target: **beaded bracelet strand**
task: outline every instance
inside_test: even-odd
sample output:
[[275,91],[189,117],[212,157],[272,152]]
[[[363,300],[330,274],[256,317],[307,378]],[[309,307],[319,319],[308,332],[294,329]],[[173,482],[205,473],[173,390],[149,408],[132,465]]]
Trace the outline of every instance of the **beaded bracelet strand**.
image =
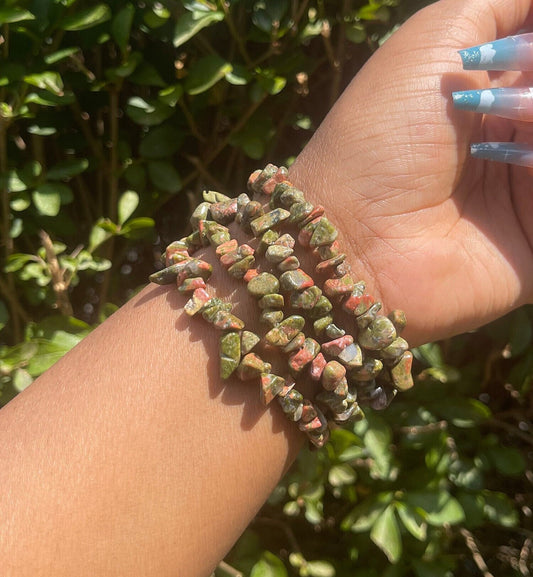
[[[262,402],[266,405],[276,397],[288,418],[296,422],[315,448],[323,446],[328,438],[328,423],[321,408],[335,424],[363,418],[361,404],[377,409],[385,408],[399,390],[407,390],[413,383],[410,372],[412,357],[406,342],[399,334],[406,324],[402,311],[394,311],[387,317],[379,315],[381,305],[365,292],[364,282],[355,283],[336,239],[338,233],[324,215],[324,208],[307,202],[303,194],[288,181],[286,168],[269,165],[263,171],[253,172],[247,187],[255,195],[252,201],[245,193],[234,199],[213,191],[204,193],[204,200],[191,215],[192,234],[169,245],[165,252],[166,268],[152,275],[150,280],[159,284],[177,282],[179,292],[193,294],[185,306],[186,313],[192,316],[198,313],[223,332],[220,341],[221,378],[226,379],[234,372],[242,380],[260,378]],[[264,335],[264,343],[289,355],[289,370],[293,378],[287,379],[271,373],[271,365],[251,350],[262,341],[259,336],[244,329],[244,323],[231,313],[232,306],[208,295],[205,282],[213,272],[211,265],[192,256],[199,247],[214,245],[219,261],[229,274],[246,282],[248,291],[257,301],[261,311],[260,320],[271,329]],[[314,272],[326,277],[322,291],[301,268],[294,251],[295,239],[287,233],[281,235],[276,229],[285,225],[299,228],[298,243],[305,248],[310,247],[319,261]],[[357,340],[333,323],[332,309],[338,304],[355,318]],[[295,387],[295,379],[304,376],[321,383],[323,390],[317,394],[314,403],[305,399]],[[322,343],[306,336],[302,330],[306,322],[304,316],[294,315],[284,318],[285,299],[280,291],[289,295],[290,306],[308,317],[318,340],[333,339]],[[236,220],[243,231],[259,241],[257,250],[246,244],[238,245],[226,225]],[[263,255],[272,270],[255,269],[256,254]],[[254,198],[267,199],[271,210],[265,214],[262,203]]]

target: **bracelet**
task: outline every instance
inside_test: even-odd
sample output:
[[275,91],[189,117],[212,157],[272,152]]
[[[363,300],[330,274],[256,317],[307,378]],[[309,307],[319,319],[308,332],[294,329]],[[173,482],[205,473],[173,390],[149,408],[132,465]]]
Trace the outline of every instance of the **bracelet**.
[[[400,335],[406,324],[404,312],[395,309],[387,316],[380,314],[382,305],[366,292],[364,281],[355,282],[337,240],[337,230],[326,217],[324,207],[306,201],[304,194],[289,182],[287,169],[269,164],[265,169],[255,171],[248,180],[248,190],[252,195],[252,200],[245,192],[234,199],[215,191],[204,191],[203,199],[190,218],[193,233],[170,244],[163,255],[165,268],[151,275],[150,281],[159,284],[176,283],[179,292],[191,296],[183,308],[189,316],[199,315],[221,332],[219,341],[220,377],[227,380],[233,373],[241,380],[258,380],[260,384],[260,399],[265,406],[276,398],[288,420],[296,422],[313,447],[320,448],[327,442],[331,423],[340,424],[365,418],[361,407],[368,406],[377,411],[386,408],[398,391],[405,391],[413,386],[411,371],[413,356],[406,341]],[[198,248],[213,246],[220,265],[232,276],[246,283],[248,293],[259,304],[260,322],[266,326],[263,337],[245,329],[245,323],[232,313],[232,304],[209,295],[206,282],[213,272],[210,264],[193,256]],[[315,267],[316,277],[323,280],[321,289],[301,267],[294,250],[296,243],[304,249],[310,249],[318,262]],[[288,375],[273,374],[271,365],[257,352],[260,348],[279,351],[288,356]],[[304,379],[321,383],[321,389],[312,401],[304,398],[295,385]],[[354,336],[336,324],[334,315],[339,309],[353,318]],[[234,220],[249,237],[249,242],[239,245],[227,226]],[[305,328],[312,328],[315,339],[306,335]]]

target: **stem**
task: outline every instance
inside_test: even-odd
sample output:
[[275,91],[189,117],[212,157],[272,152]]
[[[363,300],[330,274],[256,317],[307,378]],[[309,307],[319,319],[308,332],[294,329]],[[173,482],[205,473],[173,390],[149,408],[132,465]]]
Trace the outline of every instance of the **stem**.
[[484,577],[495,577],[490,572],[486,563],[480,552],[479,548],[472,533],[465,528],[461,528],[460,533],[463,537],[467,547],[470,551],[473,559],[476,565]]
[[66,270],[61,268],[50,237],[43,229],[39,234],[42,245],[45,249],[46,257],[52,280],[52,287],[56,296],[56,305],[63,316],[73,316],[73,309],[68,294],[69,281],[66,277]]
[[222,570],[223,571],[228,575],[231,577],[244,577],[243,573],[234,568],[224,561],[221,561],[218,565],[218,569]]
[[248,66],[252,66],[252,61],[246,50],[245,44],[243,41],[243,37],[237,30],[230,11],[228,4],[225,0],[222,0],[220,3],[225,15],[225,19],[229,29],[231,35],[236,43],[238,50],[244,60]]

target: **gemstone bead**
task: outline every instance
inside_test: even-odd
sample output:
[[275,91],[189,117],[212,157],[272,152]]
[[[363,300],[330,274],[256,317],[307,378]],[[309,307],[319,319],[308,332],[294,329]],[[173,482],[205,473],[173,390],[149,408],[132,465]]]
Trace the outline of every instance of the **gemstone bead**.
[[262,206],[259,202],[255,201],[251,201],[242,208],[242,210],[237,211],[236,220],[239,225],[240,224],[244,231],[251,234],[251,222],[260,217],[263,216],[264,212]]
[[236,371],[240,380],[249,380],[270,372],[271,366],[270,364],[263,361],[259,356],[254,353],[248,353],[242,358]]
[[329,313],[332,310],[333,306],[330,300],[326,296],[322,295],[317,301],[313,308],[309,312],[309,317],[313,319],[323,317]]
[[311,214],[315,206],[309,202],[305,201],[292,204],[290,211],[289,224],[297,224],[305,220],[307,216]]
[[302,413],[301,420],[302,423],[309,423],[318,416],[319,409],[313,403],[308,400],[304,400]]
[[182,284],[185,279],[189,278],[200,277],[207,281],[212,273],[213,267],[205,261],[198,259],[191,259],[191,260],[180,263],[181,267],[178,273],[177,280],[178,287]]
[[355,369],[351,374],[353,378],[358,381],[371,381],[377,377],[383,368],[383,364],[381,360],[370,357],[366,358],[360,367]]
[[332,323],[326,327],[326,336],[330,339],[334,339],[339,338],[345,335],[346,331],[345,330],[340,328],[336,325]]
[[278,347],[285,347],[303,328],[305,324],[305,320],[303,317],[296,315],[292,315],[286,319],[278,326],[272,329],[265,335],[265,339],[270,345]]
[[209,214],[211,204],[208,202],[201,202],[195,209],[192,214],[190,218],[190,223],[193,230],[197,230],[199,223],[199,221],[207,219]]
[[375,303],[374,298],[370,295],[366,294],[362,294],[356,284],[356,288],[351,294],[343,303],[343,307],[345,311],[350,313],[355,316],[359,316],[368,311],[370,307]]
[[266,309],[261,312],[259,319],[260,322],[267,325],[271,327],[275,327],[283,321],[284,317],[283,311],[279,310],[274,310]]
[[334,357],[336,357],[345,350],[345,348],[354,343],[354,338],[350,335],[346,335],[339,338],[322,344],[321,349],[325,354]]
[[243,280],[247,283],[248,283],[254,278],[260,274],[257,268],[251,268],[246,271],[246,272],[243,277]]
[[176,263],[182,262],[191,258],[186,248],[176,246],[175,247],[173,243],[166,248],[164,256],[164,263],[166,267]]
[[333,417],[334,422],[338,424],[343,424],[349,421],[359,421],[364,419],[364,413],[359,406],[357,402],[353,402],[344,412],[334,414]]
[[262,192],[262,186],[271,178],[276,174],[278,169],[275,165],[269,163],[263,170],[257,170],[252,173],[249,178],[247,183],[249,191],[259,194]]
[[313,322],[313,330],[317,336],[322,336],[326,329],[333,321],[333,317],[329,314],[318,319]]
[[192,296],[185,305],[184,308],[185,311],[188,316],[193,316],[201,310],[211,298],[205,289],[199,288],[194,291]]
[[194,292],[197,289],[203,288],[204,289],[206,288],[206,284],[203,278],[199,277],[194,277],[192,278],[186,278],[178,287],[178,291],[182,293]]
[[310,421],[305,422],[301,419],[298,425],[300,430],[303,432],[309,432],[322,433],[328,429],[328,425],[327,420],[321,411],[317,407],[316,411],[318,415]]
[[281,196],[284,192],[290,188],[294,188],[291,183],[287,181],[284,181],[277,184],[274,189],[270,197],[269,204],[271,208],[277,208],[282,206],[281,200]]
[[313,308],[322,294],[322,292],[320,288],[316,286],[312,286],[300,292],[295,292],[291,293],[290,298],[290,303],[292,307],[298,309],[309,310]]
[[289,354],[300,349],[303,345],[305,341],[305,335],[303,332],[299,332],[288,344],[282,347],[282,351],[287,354]]
[[320,351],[320,346],[318,342],[311,338],[306,338],[302,347],[289,358],[289,366],[294,375],[301,373],[308,364],[317,356]]
[[359,332],[358,341],[362,347],[371,350],[380,350],[390,345],[396,337],[396,330],[391,320],[383,316],[379,316],[363,330]]
[[248,282],[247,287],[248,292],[257,299],[262,298],[263,296],[279,292],[280,284],[276,277],[270,273],[264,272],[254,277]]
[[361,349],[358,344],[352,343],[345,348],[337,357],[341,363],[350,370],[362,366],[362,353]]
[[293,249],[291,248],[276,244],[273,244],[267,248],[265,255],[266,260],[271,263],[277,264],[284,260],[293,254]]
[[268,294],[262,297],[258,302],[258,304],[261,309],[269,309],[267,308],[276,309],[282,309],[284,306],[284,297],[277,293],[271,293],[273,294]]
[[401,310],[394,310],[389,313],[388,317],[393,323],[396,329],[397,335],[401,334],[407,323],[405,312]]
[[298,224],[299,227],[302,228],[307,224],[312,221],[323,216],[325,212],[324,206],[320,205],[316,205],[313,209],[306,217],[303,221]]
[[231,303],[226,303],[215,297],[212,297],[204,306],[201,311],[202,317],[208,322],[212,323],[215,319],[216,313],[221,310],[228,312],[232,310],[232,306]]
[[363,329],[369,326],[369,324],[375,320],[378,314],[382,307],[381,302],[375,302],[366,312],[356,317],[355,319],[359,329]]
[[384,348],[380,352],[380,356],[384,359],[389,361],[393,361],[400,358],[408,349],[408,344],[406,340],[401,337],[397,337],[391,344]]
[[183,265],[183,261],[169,266],[154,273],[150,275],[149,280],[153,283],[161,285],[174,283],[176,281],[179,272]]
[[243,330],[241,334],[241,353],[244,355],[250,352],[260,341],[260,337],[256,334],[250,331]]
[[336,240],[329,245],[318,246],[313,252],[316,252],[321,260],[327,260],[335,257],[342,253],[341,248],[339,242]]
[[222,257],[226,254],[236,251],[238,248],[238,241],[235,239],[230,239],[230,240],[220,244],[216,248],[215,252],[218,258]]
[[281,274],[279,280],[281,289],[284,291],[300,291],[305,289],[314,285],[314,280],[301,269],[298,269],[293,271],[288,271]]
[[331,276],[335,273],[337,266],[341,264],[345,260],[346,256],[344,253],[342,253],[336,256],[318,263],[315,268],[315,272],[318,274],[325,274]]
[[262,236],[258,248],[258,254],[265,254],[269,246],[275,243],[275,242],[280,236],[278,232],[270,229],[265,232]]
[[277,266],[278,270],[282,272],[297,270],[300,266],[300,261],[296,256],[292,255],[280,262]]
[[226,379],[235,371],[239,364],[241,356],[241,338],[239,332],[230,332],[220,337],[220,375],[222,379]]
[[246,272],[252,268],[255,264],[255,258],[253,255],[249,255],[236,262],[228,268],[228,272],[232,277],[236,278],[241,279],[245,276]]
[[345,378],[346,374],[346,368],[338,362],[333,359],[326,364],[322,373],[321,380],[322,385],[324,389],[331,391],[336,389],[341,380]]
[[228,331],[226,330],[238,331],[243,329],[245,325],[243,321],[234,315],[227,311],[219,310],[215,315],[213,322],[213,325],[217,328],[221,330]]
[[204,201],[211,203],[230,201],[231,199],[230,197],[216,191],[204,191],[203,194]]
[[391,368],[390,372],[393,384],[399,390],[404,392],[414,386],[411,370],[413,359],[413,355],[411,351],[406,351],[400,360],[395,366]]
[[252,233],[257,237],[261,235],[268,230],[277,226],[283,222],[288,218],[290,213],[288,211],[281,208],[277,208],[251,221],[250,226]]
[[293,186],[289,186],[283,191],[280,196],[280,201],[283,206],[290,208],[293,204],[297,202],[301,202],[305,199],[304,195],[302,191]]
[[309,373],[312,380],[319,381],[321,377],[323,370],[327,363],[321,351],[313,360],[309,369]]
[[246,244],[242,244],[235,250],[224,254],[220,256],[220,262],[222,266],[228,269],[233,265],[244,258],[248,256],[252,256],[255,252],[253,248]]
[[218,223],[223,224],[227,224],[233,221],[236,215],[237,211],[237,199],[232,199],[228,201],[214,203],[210,205],[211,218]]
[[296,242],[293,236],[287,233],[285,233],[275,240],[274,244],[289,248],[294,248]]
[[286,416],[293,421],[299,421],[303,412],[303,397],[300,392],[293,388],[293,384],[288,391],[282,391],[277,398]]
[[305,225],[300,231],[298,235],[298,240],[299,244],[303,247],[308,247],[314,232],[320,221],[320,218],[312,221]]
[[261,399],[262,403],[266,406],[281,392],[282,392],[285,386],[285,379],[280,376],[271,373],[263,374],[260,376],[261,381]]
[[326,217],[322,217],[314,230],[311,238],[309,244],[310,247],[313,248],[324,245],[329,245],[337,238],[338,234],[337,230],[330,221]]
[[350,294],[353,290],[354,286],[354,282],[351,276],[348,274],[340,278],[336,278],[328,279],[325,281],[323,290],[326,295],[331,298],[342,297]]

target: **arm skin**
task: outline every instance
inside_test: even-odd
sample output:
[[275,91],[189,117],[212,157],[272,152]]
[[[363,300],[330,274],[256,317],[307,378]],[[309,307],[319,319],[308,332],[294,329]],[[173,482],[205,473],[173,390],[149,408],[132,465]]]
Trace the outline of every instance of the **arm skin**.
[[[3,577],[167,576],[206,577],[243,531],[297,453],[303,439],[277,411],[261,409],[256,386],[236,382],[223,388],[218,378],[216,335],[201,323],[182,317],[183,298],[174,290],[150,286],[132,300],[0,412],[0,565]],[[410,323],[408,337],[412,345],[478,326],[533,298],[533,198],[528,170],[471,161],[466,153],[470,141],[528,139],[531,127],[451,111],[450,90],[487,86],[492,80],[484,73],[463,73],[455,50],[512,33],[525,26],[532,0],[442,0],[414,16],[377,53],[354,80],[292,169],[292,179],[314,201],[320,200],[340,230],[343,244],[352,248],[357,272],[388,308],[404,307]],[[509,86],[520,78],[505,73],[496,82]]]

